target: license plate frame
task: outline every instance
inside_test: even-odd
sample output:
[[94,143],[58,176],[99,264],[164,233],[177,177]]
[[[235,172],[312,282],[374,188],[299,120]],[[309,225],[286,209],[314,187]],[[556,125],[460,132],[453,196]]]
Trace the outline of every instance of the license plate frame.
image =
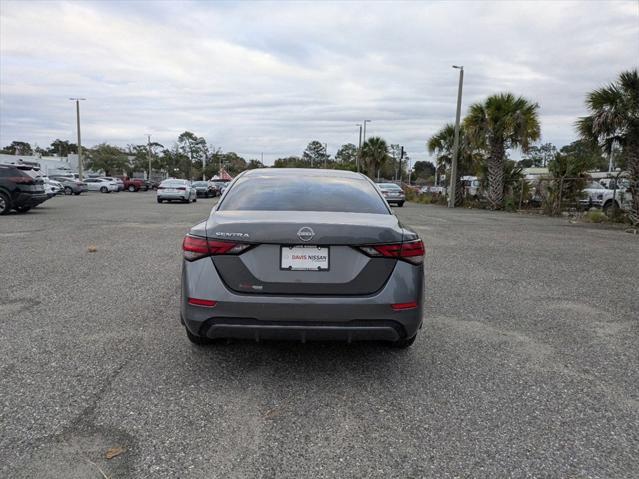
[[[323,272],[330,271],[330,246],[304,245],[282,245],[280,248],[280,255],[279,262],[280,270],[287,271],[300,271]],[[295,252],[302,253],[302,251],[310,252],[325,253],[326,255],[326,261],[318,261],[318,265],[313,268],[313,260],[308,260],[297,267],[292,264],[295,259],[289,257]]]

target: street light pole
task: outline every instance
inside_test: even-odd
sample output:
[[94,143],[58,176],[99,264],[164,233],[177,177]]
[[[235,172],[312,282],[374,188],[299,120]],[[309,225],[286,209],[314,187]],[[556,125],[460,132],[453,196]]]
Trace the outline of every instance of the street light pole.
[[79,101],[87,100],[84,98],[70,98],[69,100],[76,102],[77,136],[78,158],[78,170],[79,180],[82,181],[83,179],[83,169],[82,156],[81,137],[80,120],[80,116]]
[[324,153],[325,155],[324,168],[327,169],[327,161],[328,157],[327,148],[327,143],[324,143]]
[[355,125],[359,127],[359,138],[358,149],[356,157],[356,161],[357,171],[359,174],[360,170],[360,158],[361,154],[362,138],[362,124],[357,124]]
[[449,197],[448,208],[455,208],[456,187],[457,169],[459,143],[459,135],[461,111],[462,94],[464,70],[463,66],[452,65],[454,69],[459,69],[459,81],[457,103],[456,119],[454,135],[453,152],[451,164],[451,174],[449,192]]
[[148,176],[147,180],[151,182],[151,174],[152,168],[151,161],[151,148],[150,139],[151,135],[147,133],[147,146],[148,166]]
[[371,120],[364,120],[363,123],[363,140],[364,144],[366,140],[366,124],[369,122],[371,122]]

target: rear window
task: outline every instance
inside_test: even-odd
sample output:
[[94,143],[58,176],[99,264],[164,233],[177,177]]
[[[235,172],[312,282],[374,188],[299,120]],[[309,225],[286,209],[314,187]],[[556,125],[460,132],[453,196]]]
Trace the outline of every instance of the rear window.
[[166,180],[161,183],[161,186],[185,186],[186,182],[187,181],[181,180]]
[[347,178],[299,176],[297,177],[248,177],[238,179],[227,193],[218,210],[222,211],[243,210],[260,211],[291,211],[342,212],[385,214],[390,214],[384,202],[371,183],[365,180]]

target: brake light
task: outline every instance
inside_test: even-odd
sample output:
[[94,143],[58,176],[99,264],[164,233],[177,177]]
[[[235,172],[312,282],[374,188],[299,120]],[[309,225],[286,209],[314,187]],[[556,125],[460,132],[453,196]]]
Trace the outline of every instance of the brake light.
[[369,256],[376,257],[384,257],[395,258],[407,261],[414,264],[421,264],[423,261],[425,253],[425,248],[422,240],[409,241],[411,242],[401,243],[371,245],[360,247],[363,252]]
[[203,299],[195,298],[188,298],[188,303],[192,305],[198,306],[209,307],[214,307],[217,303],[216,301]]
[[184,237],[183,246],[183,253],[185,260],[192,261],[208,256],[217,255],[237,255],[245,251],[252,246],[250,244],[213,240],[208,240],[205,238],[188,235]]
[[417,302],[413,301],[412,302],[400,303],[392,304],[391,306],[394,311],[401,311],[413,309],[417,308]]
[[17,184],[31,185],[35,185],[36,184],[34,179],[30,177],[26,176],[19,176],[15,177],[8,177],[7,179]]

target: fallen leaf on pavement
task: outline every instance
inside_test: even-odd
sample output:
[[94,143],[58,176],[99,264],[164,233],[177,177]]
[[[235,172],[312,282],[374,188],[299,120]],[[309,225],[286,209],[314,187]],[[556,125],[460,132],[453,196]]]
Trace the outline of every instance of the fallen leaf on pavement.
[[111,448],[107,450],[105,455],[106,459],[111,459],[125,452],[126,450],[125,448],[118,446]]

